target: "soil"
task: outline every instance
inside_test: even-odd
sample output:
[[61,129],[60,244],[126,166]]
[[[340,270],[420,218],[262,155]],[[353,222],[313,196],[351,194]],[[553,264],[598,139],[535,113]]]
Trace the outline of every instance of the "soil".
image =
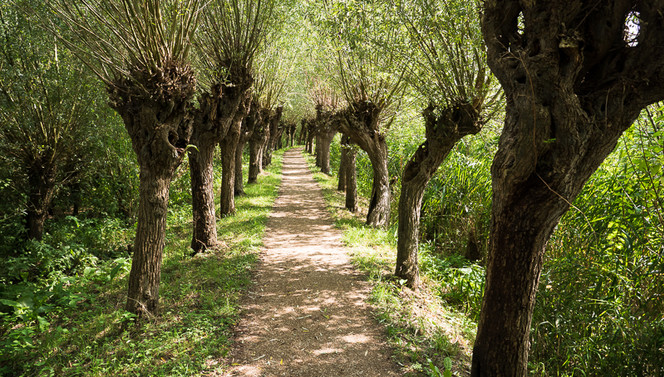
[[226,376],[401,376],[400,368],[391,360],[392,351],[385,342],[385,330],[373,319],[370,306],[366,302],[370,287],[362,275],[352,267],[346,251],[341,243],[341,232],[335,228],[326,208],[322,193],[309,170],[300,150],[290,150],[284,154],[283,181],[267,226],[261,263],[257,268],[255,283],[244,299],[244,312],[236,330],[235,348],[232,353],[231,368]]

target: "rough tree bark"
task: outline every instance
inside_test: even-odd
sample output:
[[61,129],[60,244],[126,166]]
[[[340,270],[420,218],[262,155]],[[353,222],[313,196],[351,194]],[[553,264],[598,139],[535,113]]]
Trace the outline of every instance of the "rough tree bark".
[[345,135],[342,135],[341,142],[341,152],[339,169],[338,174],[338,185],[337,190],[340,191],[345,192],[346,188],[346,177],[348,154],[349,141],[349,137]]
[[426,131],[426,141],[422,143],[408,162],[405,167],[402,179],[402,186],[398,210],[398,234],[397,257],[395,275],[407,281],[407,285],[413,289],[417,289],[419,285],[418,248],[420,212],[422,200],[426,186],[459,139],[469,134],[475,134],[480,131],[479,113],[471,103],[463,102],[453,104],[443,109],[438,109],[431,105],[423,111]]
[[268,128],[267,124],[267,120],[269,117],[269,111],[257,106],[254,130],[249,139],[250,159],[248,174],[248,184],[256,183],[258,175],[262,172],[262,148],[265,137],[266,129]]
[[283,111],[283,107],[276,107],[276,110],[272,112],[269,119],[269,131],[267,139],[265,143],[263,155],[264,156],[263,163],[263,167],[266,167],[270,165],[272,161],[272,153],[276,147],[278,138],[281,136],[281,131],[283,131],[279,126]]
[[351,144],[346,152],[345,178],[346,182],[345,188],[346,192],[345,201],[345,208],[354,214],[358,210],[357,203],[357,180],[356,167],[357,151]]
[[28,173],[28,182],[30,186],[26,216],[28,235],[28,239],[41,240],[43,237],[45,222],[48,216],[48,212],[55,194],[57,166],[50,163],[51,158],[43,158],[32,162]]
[[340,131],[350,137],[351,141],[367,153],[372,165],[373,174],[372,193],[366,223],[371,226],[385,228],[389,225],[390,205],[390,196],[388,163],[388,150],[385,135],[380,132],[379,116],[382,109],[370,102],[364,102],[353,104],[338,114],[342,121],[337,121]]
[[300,132],[298,138],[298,144],[301,145],[305,145],[305,149],[306,151],[307,137],[307,121],[306,119],[302,119],[300,123]]
[[[620,136],[633,122],[644,107],[664,98],[664,17],[664,0],[640,1],[619,0],[596,2],[551,0],[547,1],[487,0],[484,5],[483,32],[488,49],[488,63],[505,90],[507,102],[505,125],[492,168],[493,192],[492,226],[489,243],[486,285],[472,362],[472,376],[526,376],[529,347],[529,331],[542,264],[545,244],[561,218],[593,172],[614,148]],[[630,44],[624,40],[625,21],[629,14],[638,14],[640,28],[638,38]]]
[[309,154],[314,154],[314,147],[315,129],[316,125],[315,124],[312,120],[308,120],[306,123],[306,149]]
[[296,123],[292,123],[292,122],[287,124],[287,146],[292,148],[295,144],[295,136],[297,128],[297,127]]
[[324,111],[319,107],[317,110],[317,117],[316,121],[317,125],[317,161],[319,161],[321,172],[330,175],[330,147],[335,135],[338,131],[335,125],[335,120],[331,113]]
[[193,229],[191,247],[196,254],[216,245],[217,241],[216,219],[213,187],[214,179],[213,163],[215,147],[226,135],[245,92],[251,84],[250,75],[242,85],[235,85],[231,86],[222,84],[213,85],[209,93],[203,94],[199,100],[200,108],[195,111],[191,143],[197,147],[189,151],[189,163],[191,180],[193,223]]
[[252,101],[251,106],[247,115],[243,120],[240,133],[240,137],[237,146],[235,156],[235,179],[234,192],[235,196],[241,196],[245,194],[244,189],[243,167],[242,163],[243,159],[244,148],[253,133],[257,115],[258,105]]
[[222,180],[220,196],[220,216],[227,216],[235,213],[235,192],[234,188],[236,168],[235,170],[236,155],[236,151],[240,137],[242,122],[248,113],[251,105],[250,100],[250,96],[245,92],[244,98],[241,102],[226,135],[220,142],[221,149],[222,171]]
[[165,238],[165,224],[170,184],[175,170],[182,160],[191,135],[191,122],[189,109],[195,88],[194,74],[189,68],[172,64],[153,74],[142,71],[132,72],[131,77],[119,79],[108,89],[111,105],[121,116],[132,142],[132,146],[137,156],[140,171],[138,223],[134,245],[132,266],[129,277],[128,295],[126,309],[130,312],[142,316],[158,313],[159,284],[161,264]]

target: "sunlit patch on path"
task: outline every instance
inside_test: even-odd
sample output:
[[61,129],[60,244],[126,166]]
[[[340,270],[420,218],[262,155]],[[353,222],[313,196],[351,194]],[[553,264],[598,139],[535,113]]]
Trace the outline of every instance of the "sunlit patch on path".
[[390,357],[391,352],[384,340],[383,330],[372,318],[369,308],[365,302],[369,291],[368,285],[352,267],[340,240],[341,235],[326,212],[321,191],[313,179],[299,150],[292,150],[284,154],[283,183],[273,212],[269,219],[261,265],[257,268],[256,283],[247,295],[244,304],[245,311],[238,327],[235,348],[231,362],[233,366],[227,376],[400,376],[399,369]]

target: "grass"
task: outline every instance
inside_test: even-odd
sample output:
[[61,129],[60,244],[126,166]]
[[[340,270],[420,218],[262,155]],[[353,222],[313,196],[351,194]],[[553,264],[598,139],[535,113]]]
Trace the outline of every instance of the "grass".
[[192,258],[188,247],[191,234],[190,206],[180,204],[172,205],[169,211],[166,248],[164,254],[160,292],[160,315],[145,321],[135,322],[131,320],[132,315],[123,309],[126,298],[127,279],[130,263],[126,258],[117,259],[108,268],[86,269],[88,276],[78,276],[67,288],[74,301],[60,310],[50,313],[42,329],[28,324],[17,324],[7,334],[20,333],[22,329],[32,329],[15,346],[11,355],[0,355],[0,374],[10,376],[171,376],[214,375],[227,368],[224,358],[230,350],[231,329],[238,319],[239,298],[251,281],[251,271],[258,258],[267,219],[280,184],[282,152],[275,152],[272,165],[259,178],[259,183],[245,187],[247,195],[236,200],[237,214],[218,220],[217,227],[222,246]]
[[472,345],[476,332],[476,325],[466,314],[446,305],[441,296],[441,282],[433,278],[423,271],[422,278],[422,288],[415,292],[403,286],[405,282],[394,278],[393,271],[396,258],[396,229],[382,230],[367,227],[361,214],[366,212],[369,201],[365,198],[359,198],[360,210],[356,215],[344,210],[344,194],[336,190],[338,178],[321,173],[315,166],[315,157],[305,155],[316,180],[322,187],[327,206],[335,220],[336,226],[343,231],[343,242],[350,250],[353,264],[367,275],[373,286],[370,298],[377,320],[385,326],[390,344],[395,348],[395,361],[403,366],[409,376],[421,375],[438,376],[444,371],[445,360],[452,361],[452,371],[455,376],[469,376]]

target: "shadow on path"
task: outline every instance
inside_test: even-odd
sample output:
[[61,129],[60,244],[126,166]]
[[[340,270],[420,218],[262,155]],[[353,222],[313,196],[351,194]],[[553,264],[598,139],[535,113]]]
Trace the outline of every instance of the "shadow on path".
[[399,368],[390,359],[391,352],[384,339],[384,330],[373,319],[366,301],[370,286],[351,266],[349,258],[341,244],[341,234],[327,213],[321,191],[308,169],[300,150],[290,150],[284,154],[283,182],[267,227],[262,262],[257,268],[256,283],[243,301],[244,313],[238,326],[230,376],[400,376]]

